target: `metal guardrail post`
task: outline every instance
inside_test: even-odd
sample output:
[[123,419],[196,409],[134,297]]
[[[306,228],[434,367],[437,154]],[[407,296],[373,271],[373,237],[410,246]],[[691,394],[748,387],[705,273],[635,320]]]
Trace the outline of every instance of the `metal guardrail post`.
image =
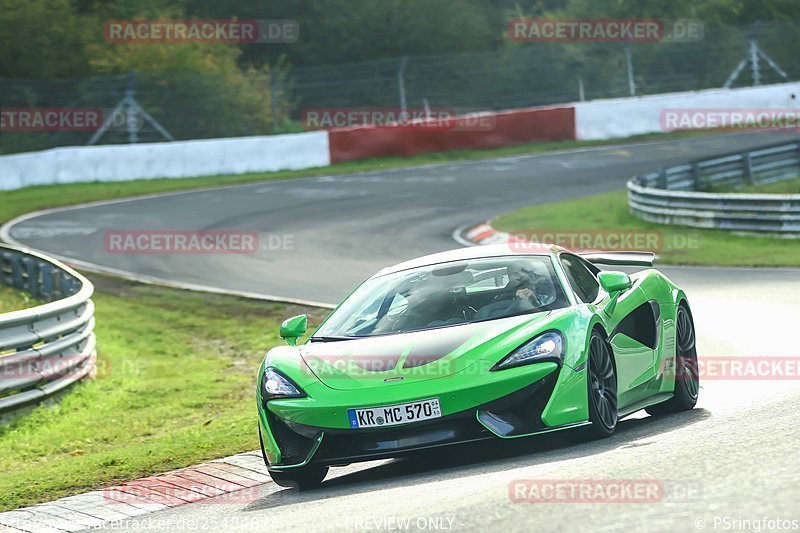
[[19,286],[22,282],[22,264],[21,266],[22,259],[20,256],[12,254],[11,259],[12,262],[11,265],[12,270],[11,275],[12,286]]
[[658,178],[658,188],[665,189],[667,189],[667,173],[666,168],[662,167],[659,171]]
[[742,157],[743,177],[745,184],[749,185],[753,184],[752,165],[751,153],[747,152],[742,153]]
[[699,165],[696,161],[691,164],[691,173],[693,185],[693,190],[697,190],[701,189],[701,178]]

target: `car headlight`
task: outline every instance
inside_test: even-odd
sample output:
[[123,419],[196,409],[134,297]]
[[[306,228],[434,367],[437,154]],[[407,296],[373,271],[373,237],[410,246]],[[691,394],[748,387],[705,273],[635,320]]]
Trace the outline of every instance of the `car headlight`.
[[296,384],[273,368],[267,367],[262,375],[261,386],[262,400],[265,401],[275,398],[297,398],[306,396]]
[[564,351],[564,339],[561,333],[554,331],[550,331],[542,334],[518,348],[495,365],[491,370],[500,370],[536,362],[541,362],[550,361],[559,363],[563,363]]

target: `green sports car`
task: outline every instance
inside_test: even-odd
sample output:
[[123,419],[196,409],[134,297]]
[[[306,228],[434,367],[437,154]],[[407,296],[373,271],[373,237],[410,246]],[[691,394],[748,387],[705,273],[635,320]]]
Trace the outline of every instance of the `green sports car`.
[[[307,333],[305,314],[284,321],[279,334],[289,345],[273,348],[266,356],[258,372],[257,403],[262,452],[272,478],[281,486],[310,487],[322,482],[330,466],[393,457],[438,447],[487,439],[509,439],[568,429],[585,439],[611,436],[620,418],[645,408],[650,415],[694,408],[698,398],[699,380],[693,320],[685,292],[652,267],[654,254],[639,252],[575,253],[553,245],[517,249],[507,244],[466,248],[430,255],[386,268],[364,282],[341,303],[303,344],[296,342]],[[639,267],[634,274],[600,269],[597,265]]]

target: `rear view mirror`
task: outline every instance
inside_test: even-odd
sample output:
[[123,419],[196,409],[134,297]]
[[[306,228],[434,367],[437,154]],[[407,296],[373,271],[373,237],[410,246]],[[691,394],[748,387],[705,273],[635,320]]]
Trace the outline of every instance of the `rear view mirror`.
[[599,273],[598,278],[601,288],[610,295],[610,300],[605,310],[606,314],[611,315],[616,307],[617,300],[622,292],[629,289],[632,285],[632,280],[626,273],[617,271],[604,271]]
[[281,325],[279,332],[280,338],[284,340],[291,346],[295,346],[298,338],[302,337],[307,332],[307,315],[303,314],[285,320]]
[[604,271],[599,273],[598,278],[601,287],[608,293],[613,293],[625,291],[632,286],[632,280],[626,273],[617,271]]

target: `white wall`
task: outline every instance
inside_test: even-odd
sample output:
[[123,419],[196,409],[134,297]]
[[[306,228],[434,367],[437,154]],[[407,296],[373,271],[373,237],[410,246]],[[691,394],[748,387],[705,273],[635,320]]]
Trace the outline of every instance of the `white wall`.
[[[578,140],[602,140],[663,131],[660,124],[660,116],[663,109],[750,108],[756,109],[771,108],[797,108],[800,104],[800,83],[786,83],[766,86],[731,89],[712,89],[699,91],[674,93],[617,99],[609,99],[575,103],[576,121],[576,132]],[[798,99],[792,101],[790,96],[793,92]]]
[[0,156],[0,190],[10,190],[32,185],[62,183],[100,181],[115,181],[157,178],[173,178],[258,172],[326,166],[330,164],[328,132],[321,131],[282,135],[140,144],[58,148],[37,152]]
[[[329,132],[319,131],[285,135],[89,147],[67,147],[29,153],[0,156],[0,190],[10,190],[32,185],[77,182],[189,177],[308,168],[330,165]],[[577,138],[583,140],[610,139],[662,131],[660,120],[661,112],[666,109],[743,108],[800,108],[800,82],[736,89],[719,89],[574,103]],[[789,99],[792,93],[798,95],[796,100]]]

